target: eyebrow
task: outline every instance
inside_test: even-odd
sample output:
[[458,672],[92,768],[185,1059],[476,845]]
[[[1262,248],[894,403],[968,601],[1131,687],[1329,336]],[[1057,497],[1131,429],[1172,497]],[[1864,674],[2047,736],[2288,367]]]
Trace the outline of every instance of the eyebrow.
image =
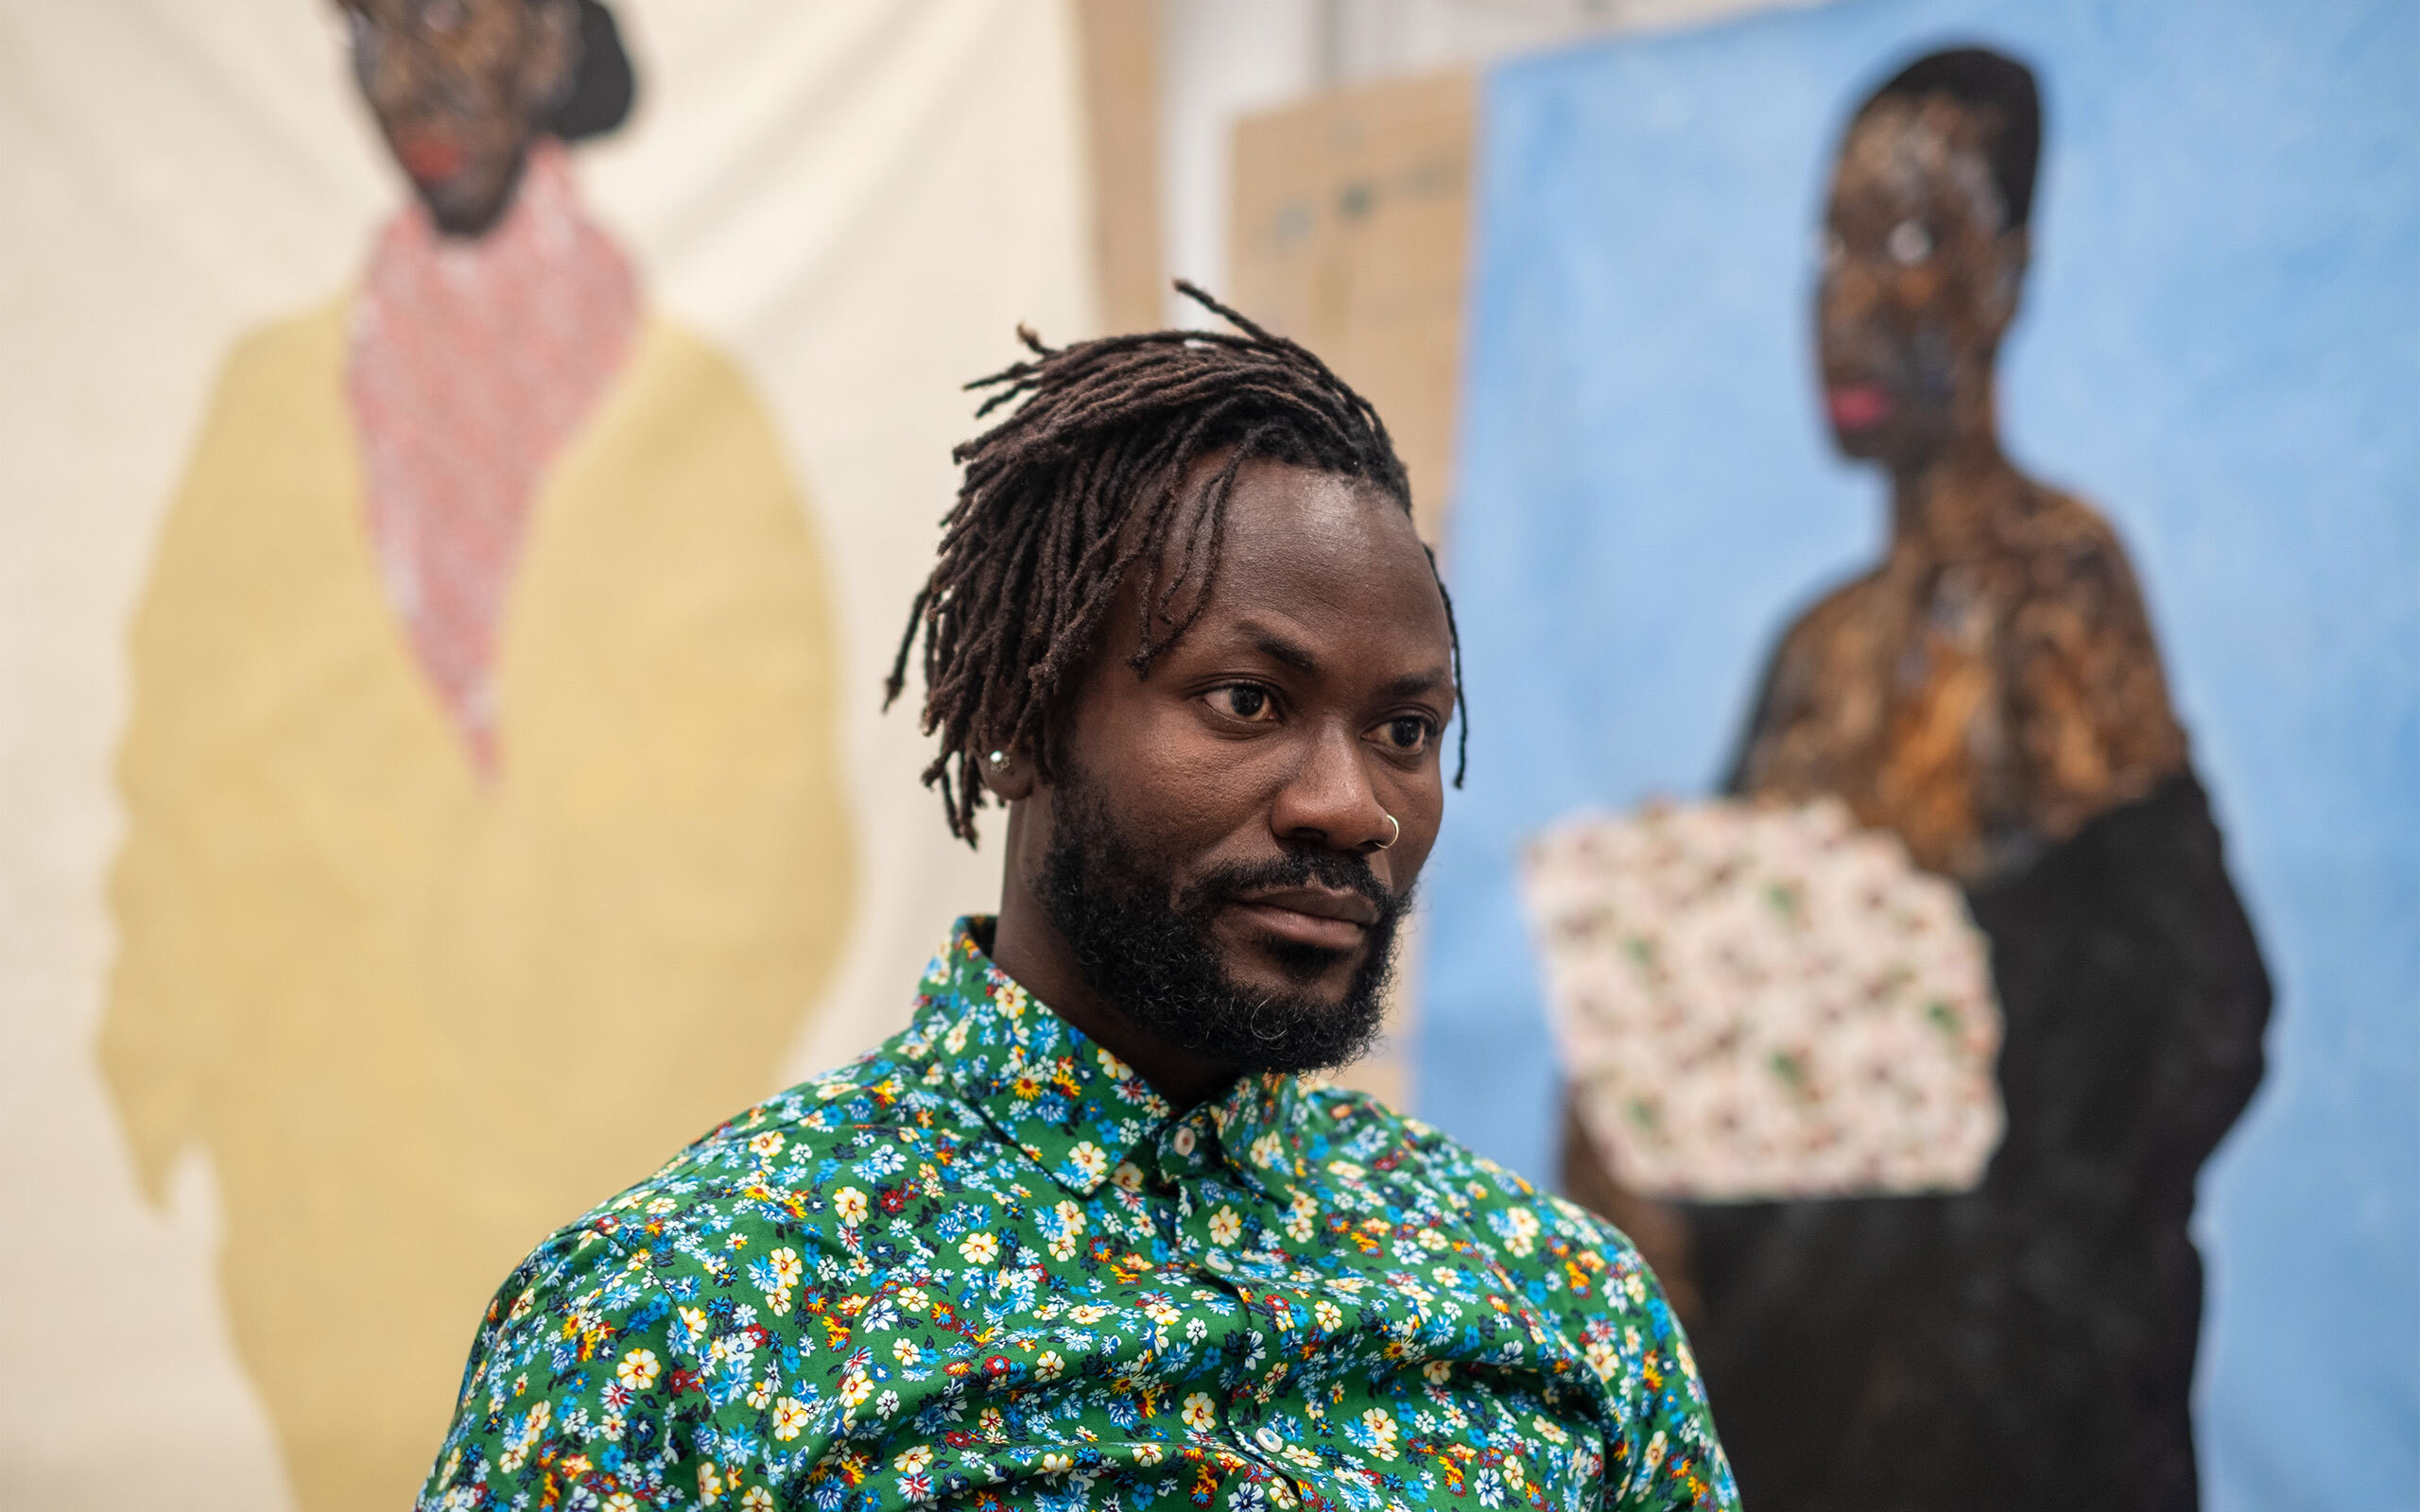
[[1406,697],[1437,690],[1447,681],[1447,674],[1442,668],[1426,672],[1409,674],[1392,679],[1381,690],[1387,697]]
[[1308,675],[1316,674],[1319,669],[1316,658],[1299,645],[1263,627],[1253,626],[1247,627],[1253,648],[1276,662],[1297,672]]
[[[1319,674],[1318,661],[1310,652],[1273,631],[1255,624],[1243,627],[1254,650],[1281,665],[1308,677]],[[1406,697],[1431,692],[1446,684],[1450,674],[1443,668],[1402,675],[1384,684],[1381,696],[1392,698]]]

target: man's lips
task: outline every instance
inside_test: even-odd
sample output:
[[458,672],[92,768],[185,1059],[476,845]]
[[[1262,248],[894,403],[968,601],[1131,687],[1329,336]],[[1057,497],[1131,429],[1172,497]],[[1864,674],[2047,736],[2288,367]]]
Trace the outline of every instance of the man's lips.
[[1882,423],[1890,418],[1894,404],[1888,390],[1876,384],[1852,384],[1830,387],[1827,391],[1827,403],[1831,419],[1836,427],[1847,431],[1864,430]]
[[457,144],[433,136],[406,137],[397,144],[397,156],[406,172],[417,181],[427,183],[441,181],[455,175],[464,164],[466,154]]
[[1362,945],[1369,928],[1378,920],[1380,910],[1368,898],[1354,892],[1305,887],[1256,893],[1236,899],[1233,905],[1243,917],[1270,933],[1288,940],[1326,950],[1348,951]]

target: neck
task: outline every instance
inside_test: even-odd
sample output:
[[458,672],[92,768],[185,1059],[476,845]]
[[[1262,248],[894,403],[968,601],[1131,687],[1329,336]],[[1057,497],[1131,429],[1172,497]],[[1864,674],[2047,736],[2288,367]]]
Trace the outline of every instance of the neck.
[[990,954],[993,962],[1052,1012],[1126,1063],[1173,1107],[1185,1110],[1211,1099],[1235,1082],[1237,1072],[1169,1044],[1139,1028],[1110,1000],[1091,986],[1065,937],[1053,922],[1029,880],[1039,868],[1019,864],[1036,830],[1028,810],[1039,799],[1026,799],[1010,805],[1001,902]]
[[2024,480],[2002,453],[1987,413],[1977,422],[1964,424],[1941,447],[1893,468],[1893,549],[1934,559],[1956,559],[1981,555],[1997,536],[1992,527],[2000,511],[2020,496]]

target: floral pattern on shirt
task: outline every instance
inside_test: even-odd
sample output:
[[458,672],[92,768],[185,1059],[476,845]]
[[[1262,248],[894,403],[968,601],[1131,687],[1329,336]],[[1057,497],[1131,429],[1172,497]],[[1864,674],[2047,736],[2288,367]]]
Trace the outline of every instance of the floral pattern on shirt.
[[1219,1101],[1179,1114],[1119,1060],[1056,1017],[987,959],[969,919],[927,970],[911,1027],[852,1066],[783,1093],[716,1129],[647,1180],[552,1236],[505,1282],[476,1338],[453,1423],[420,1503],[423,1509],[712,1507],[838,1511],[938,1503],[981,1509],[1516,1507],[1733,1508],[1737,1501],[1687,1346],[1654,1279],[1619,1232],[1365,1096],[1276,1076],[1246,1077]]

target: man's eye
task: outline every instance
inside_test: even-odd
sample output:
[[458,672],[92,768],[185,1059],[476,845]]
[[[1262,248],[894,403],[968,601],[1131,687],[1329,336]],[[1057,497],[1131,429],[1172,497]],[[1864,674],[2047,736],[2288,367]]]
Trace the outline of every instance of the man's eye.
[[1433,734],[1433,728],[1430,720],[1424,716],[1405,715],[1390,720],[1384,728],[1389,745],[1398,753],[1412,754],[1425,750]]
[[1216,690],[1212,696],[1218,707],[1234,717],[1248,721],[1259,721],[1272,710],[1267,690],[1251,684],[1233,684]]
[[1910,219],[1901,222],[1893,228],[1888,239],[1888,249],[1893,258],[1900,265],[1911,266],[1925,261],[1930,254],[1934,246],[1933,236],[1920,221]]

